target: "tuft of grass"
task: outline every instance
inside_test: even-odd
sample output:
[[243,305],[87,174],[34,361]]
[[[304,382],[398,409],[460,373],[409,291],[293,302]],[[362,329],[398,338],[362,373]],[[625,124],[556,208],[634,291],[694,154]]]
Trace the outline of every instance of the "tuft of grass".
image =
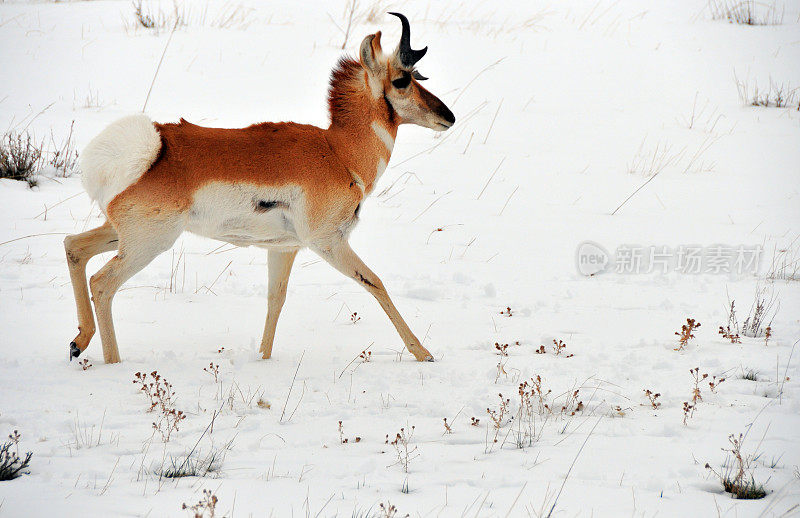
[[772,322],[780,308],[780,302],[777,294],[771,286],[765,287],[757,287],[753,302],[742,327],[742,335],[753,338],[760,338],[772,333]]
[[[103,443],[119,445],[120,434],[109,433],[104,435],[104,428],[105,412],[98,428],[93,424],[81,423],[77,415],[71,427],[72,435],[72,440],[64,445],[70,449],[70,451],[75,450],[94,448],[101,446]],[[83,371],[89,367],[82,366]],[[86,365],[92,366],[88,362]]]
[[218,471],[221,466],[224,455],[218,451],[213,451],[203,459],[190,454],[175,457],[171,456],[168,463],[156,470],[156,475],[163,478],[204,477],[212,473]]
[[74,122],[73,120],[68,136],[61,144],[57,144],[51,130],[50,144],[46,145],[44,141],[38,141],[33,135],[26,131],[19,132],[9,131],[0,137],[0,178],[24,181],[32,188],[38,184],[37,176],[46,168],[55,168],[55,176],[62,177],[67,177],[78,168],[78,154],[74,147],[72,138]]
[[343,38],[341,49],[346,49],[350,37],[354,31],[355,27],[362,24],[377,24],[382,16],[389,10],[388,2],[384,0],[371,0],[366,8],[360,10],[360,5],[359,0],[347,0],[344,7],[341,17],[341,24],[336,21],[330,13],[326,13],[329,19],[342,34]]
[[800,111],[800,96],[798,96],[799,87],[790,85],[789,83],[777,83],[770,78],[768,88],[760,88],[756,80],[751,83],[748,79],[740,80],[734,72],[734,77],[740,101],[745,105],[757,107],[794,108]]
[[628,165],[628,172],[631,174],[638,174],[648,178],[651,178],[656,176],[666,169],[677,164],[683,157],[686,149],[676,150],[672,146],[666,142],[658,142],[652,151],[645,150],[646,138],[642,141],[633,160]]
[[800,237],[798,234],[788,246],[780,248],[774,246],[770,267],[766,276],[767,279],[771,280],[800,281],[800,250],[795,245]]
[[47,153],[49,157],[47,163],[50,166],[56,169],[56,175],[60,177],[67,177],[78,168],[78,160],[79,156],[72,139],[74,127],[74,121],[73,119],[67,137],[61,144],[57,144],[51,130],[51,150]]
[[768,4],[762,1],[750,0],[709,0],[708,5],[713,19],[718,20],[726,20],[732,23],[743,25],[757,26],[772,25],[780,25],[783,21],[785,6],[779,11],[776,3]]
[[740,377],[744,380],[753,381],[757,381],[759,380],[757,371],[753,369],[748,369],[742,373]]
[[208,3],[198,10],[188,7],[183,3],[174,2],[172,10],[163,10],[158,2],[154,3],[147,0],[133,0],[132,4],[133,14],[133,22],[126,22],[126,29],[136,30],[142,28],[150,30],[155,35],[175,29],[184,28],[190,26],[202,26],[220,29],[234,29],[245,30],[252,22],[252,15],[254,10],[239,4],[225,4],[220,10],[209,13]]
[[[21,437],[17,430],[8,436],[10,441],[0,444],[0,481],[6,481],[15,479],[19,477],[23,474],[27,474],[26,470],[34,453],[30,452],[26,453],[24,459],[19,456],[19,441]],[[15,451],[11,451],[12,445]]]
[[753,473],[752,463],[759,457],[741,453],[744,440],[744,434],[737,435],[731,434],[728,438],[730,447],[724,450],[728,455],[720,471],[716,471],[708,463],[704,466],[718,477],[725,491],[731,494],[733,498],[750,500],[764,498],[767,493],[764,485],[756,482]]
[[765,465],[771,469],[775,469],[779,468],[780,464],[780,461],[783,456],[783,454],[780,455],[776,457],[772,457],[769,463],[765,463]]
[[756,483],[752,476],[748,479],[738,481],[734,478],[728,476],[723,479],[723,486],[726,492],[731,493],[735,498],[740,499],[752,500],[764,498],[767,493],[763,485]]
[[42,146],[34,141],[31,135],[27,133],[17,133],[9,132],[4,135],[0,141],[0,178],[24,181],[31,187],[37,186],[36,174],[40,171],[43,159]]
[[174,4],[172,12],[166,12],[159,8],[154,8],[142,0],[134,0],[132,3],[135,25],[142,28],[155,30],[157,33],[174,27],[182,27],[187,26],[185,10],[182,5]]

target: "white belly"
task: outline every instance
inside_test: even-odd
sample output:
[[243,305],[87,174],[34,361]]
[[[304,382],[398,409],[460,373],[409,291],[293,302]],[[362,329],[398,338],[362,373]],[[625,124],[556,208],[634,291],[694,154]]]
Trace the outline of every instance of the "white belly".
[[297,187],[290,186],[277,189],[246,184],[212,183],[198,190],[194,197],[194,202],[188,213],[187,230],[199,235],[227,242],[239,246],[255,246],[273,248],[295,248],[303,245],[298,233],[303,212],[301,206],[302,198]]

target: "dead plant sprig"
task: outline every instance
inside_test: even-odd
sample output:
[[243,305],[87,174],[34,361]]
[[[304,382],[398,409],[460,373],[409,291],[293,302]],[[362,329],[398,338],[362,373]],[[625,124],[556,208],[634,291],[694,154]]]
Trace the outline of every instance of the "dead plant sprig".
[[354,437],[352,440],[346,437],[345,437],[343,429],[343,423],[340,419],[338,422],[338,428],[339,438],[340,444],[357,443],[361,442],[361,437],[359,436]]
[[159,432],[164,443],[169,442],[172,433],[179,431],[180,423],[187,417],[183,412],[175,408],[175,394],[171,384],[156,371],[152,371],[149,376],[145,373],[137,372],[132,383],[140,385],[140,391],[148,397],[150,404],[149,413],[158,408],[158,419],[152,423],[153,429]]
[[725,327],[719,326],[718,334],[722,335],[722,337],[730,341],[731,344],[742,343],[739,334],[739,327],[735,312],[735,300],[730,302],[730,306],[727,312],[728,316],[728,320]]
[[[394,505],[389,502],[385,504],[381,502],[379,506],[380,515],[374,515],[378,518],[398,518],[398,511],[395,505]],[[408,518],[409,516],[407,513],[403,518]]]
[[684,349],[688,344],[691,339],[695,338],[694,331],[702,325],[691,318],[687,318],[687,323],[681,326],[681,332],[675,332],[674,334],[679,337],[679,347],[675,348],[676,351]]
[[183,502],[181,509],[188,511],[193,515],[193,518],[215,518],[216,514],[216,507],[218,503],[218,498],[211,490],[203,489],[203,497],[194,505],[190,506]]
[[691,392],[692,396],[691,400],[693,405],[696,405],[698,401],[702,401],[702,397],[701,392],[699,387],[700,383],[708,377],[707,373],[700,375],[699,372],[699,367],[690,370],[694,383],[693,388]]
[[508,359],[501,359],[496,366],[496,375],[494,383],[497,384],[501,376],[508,377],[508,373],[505,368],[507,363],[508,363]]
[[215,383],[219,382],[219,364],[215,364],[211,361],[208,366],[208,367],[203,368],[203,370],[213,376],[214,378]]
[[487,408],[486,411],[493,423],[494,435],[491,443],[497,443],[500,430],[505,423],[510,412],[510,398],[504,398],[501,392],[499,395],[499,401],[498,408],[496,409]]
[[644,389],[645,396],[648,398],[650,405],[652,409],[657,410],[662,404],[656,400],[662,395],[659,393],[655,393],[648,389]]
[[[341,379],[342,376],[353,363],[360,359],[362,360],[356,367],[356,368],[363,363],[370,361],[371,357],[371,352],[368,350],[374,345],[373,341],[368,347],[363,350],[348,363],[339,375],[337,379]],[[362,355],[366,354],[366,360]]]
[[689,402],[685,401],[683,404],[683,423],[685,426],[688,424],[688,420],[693,416],[694,409],[694,405],[690,404]]
[[450,424],[448,424],[446,416],[444,419],[443,417],[443,422],[445,430],[444,434],[451,434],[454,432],[453,431]]
[[713,376],[709,379],[709,373],[700,373],[699,366],[689,370],[692,380],[691,396],[690,400],[692,402],[687,401],[683,403],[683,424],[687,426],[688,420],[692,418],[699,402],[703,401],[701,386],[702,382],[707,382],[709,388],[712,393],[716,393],[718,386],[725,381],[725,378],[717,378],[717,376]]
[[[553,349],[554,353],[558,356],[562,354],[566,350],[567,346],[562,340],[558,339],[559,340],[553,339],[553,345],[554,343]],[[566,354],[564,357],[569,358],[574,356],[574,354]]]
[[394,439],[390,441],[387,433],[386,438],[386,444],[392,445],[395,449],[397,460],[396,464],[400,465],[405,473],[409,473],[409,466],[411,462],[419,456],[417,445],[411,445],[415,430],[415,426],[412,425],[408,433],[404,427],[396,434]]

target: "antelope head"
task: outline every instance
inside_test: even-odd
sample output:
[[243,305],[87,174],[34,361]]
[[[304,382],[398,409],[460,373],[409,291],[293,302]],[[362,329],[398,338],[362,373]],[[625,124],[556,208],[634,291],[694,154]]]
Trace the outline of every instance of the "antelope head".
[[384,54],[381,47],[381,32],[367,36],[361,44],[359,55],[362,67],[366,70],[370,89],[375,100],[383,97],[391,116],[396,116],[399,124],[407,123],[422,126],[438,131],[445,131],[454,124],[455,118],[450,109],[438,98],[420,85],[419,81],[427,79],[416,68],[416,63],[427,53],[427,47],[419,50],[412,49],[410,45],[410,25],[408,19],[402,14],[393,12],[389,14],[399,17],[402,24],[402,34],[397,48],[391,55]]

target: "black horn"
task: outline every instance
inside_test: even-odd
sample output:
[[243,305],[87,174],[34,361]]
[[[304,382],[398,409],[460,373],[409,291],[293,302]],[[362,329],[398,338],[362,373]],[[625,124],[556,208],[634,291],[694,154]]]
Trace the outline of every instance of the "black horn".
[[419,50],[412,49],[410,45],[410,25],[408,20],[403,14],[395,12],[389,12],[388,14],[393,15],[399,18],[402,24],[402,32],[397,51],[397,56],[402,64],[406,67],[411,68],[427,53],[427,46]]

